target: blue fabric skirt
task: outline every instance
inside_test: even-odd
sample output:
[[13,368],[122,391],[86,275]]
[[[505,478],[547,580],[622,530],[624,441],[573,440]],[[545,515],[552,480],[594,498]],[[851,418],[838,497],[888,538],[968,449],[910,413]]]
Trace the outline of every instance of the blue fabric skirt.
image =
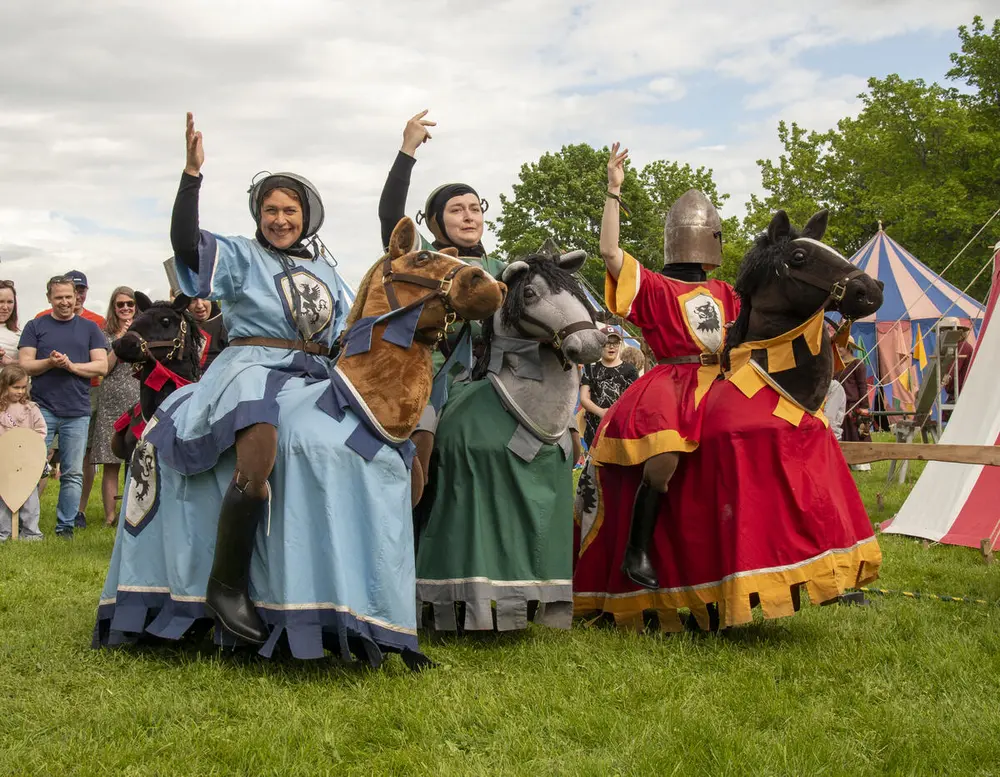
[[[300,368],[312,358],[296,353],[296,365],[245,365],[231,382],[220,381],[227,353],[255,348],[230,348],[219,356],[203,383],[181,388],[167,399],[148,427],[133,462],[112,559],[100,602],[94,637],[95,647],[133,641],[144,635],[178,640],[205,616],[205,593],[212,564],[221,502],[235,471],[235,432],[258,422],[270,423],[278,428],[278,456],[271,478],[270,517],[259,526],[251,569],[250,593],[271,633],[259,654],[270,657],[283,634],[296,658],[320,658],[330,649],[347,659],[354,655],[377,666],[386,651],[417,654],[414,557],[408,457],[392,446],[372,446],[366,458],[347,442],[358,437],[361,419],[348,407],[333,415],[316,405],[322,395],[332,395],[330,378],[320,379],[318,370]],[[217,642],[232,639],[217,627]]]

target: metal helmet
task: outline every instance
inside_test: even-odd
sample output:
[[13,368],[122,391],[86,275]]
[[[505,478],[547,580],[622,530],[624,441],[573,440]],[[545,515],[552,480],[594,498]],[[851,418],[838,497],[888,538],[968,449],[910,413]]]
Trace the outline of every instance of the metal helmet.
[[671,206],[666,218],[664,228],[664,264],[691,263],[703,265],[719,266],[722,262],[722,230],[720,216],[709,198],[700,191],[691,188]]
[[301,203],[303,210],[303,228],[299,241],[303,242],[316,235],[324,222],[325,212],[321,198],[315,186],[304,177],[293,173],[283,172],[273,174],[263,171],[255,176],[249,190],[249,209],[255,223],[259,223],[263,198],[262,193],[267,192],[278,186],[290,188],[305,197]]

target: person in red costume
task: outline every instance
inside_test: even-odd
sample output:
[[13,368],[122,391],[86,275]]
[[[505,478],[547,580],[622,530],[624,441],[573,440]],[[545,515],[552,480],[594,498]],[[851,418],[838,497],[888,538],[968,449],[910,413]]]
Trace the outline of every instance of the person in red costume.
[[657,575],[648,554],[661,503],[682,456],[698,447],[703,411],[702,401],[712,383],[722,374],[720,363],[727,325],[736,319],[739,305],[734,289],[725,281],[707,278],[707,272],[720,266],[722,258],[721,220],[709,197],[693,188],[680,197],[669,210],[664,226],[664,267],[659,273],[648,270],[619,246],[621,191],[628,152],[613,144],[608,164],[608,187],[600,240],[601,254],[606,266],[605,300],[609,310],[639,327],[658,363],[630,387],[606,413],[596,435],[591,456],[596,465],[642,466],[642,481],[634,496],[629,537],[621,571],[636,584],[653,590],[658,587]]

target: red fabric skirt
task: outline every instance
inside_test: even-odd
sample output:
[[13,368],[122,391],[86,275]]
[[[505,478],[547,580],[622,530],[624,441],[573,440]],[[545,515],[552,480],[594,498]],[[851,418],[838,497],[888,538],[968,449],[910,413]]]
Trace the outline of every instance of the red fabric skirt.
[[591,449],[591,457],[600,464],[637,465],[654,455],[666,452],[690,452],[698,448],[705,401],[698,403],[700,384],[706,392],[719,373],[719,367],[701,367],[696,364],[656,366],[631,385],[609,409],[603,418]]
[[[759,602],[766,618],[790,615],[797,609],[799,588],[804,585],[812,602],[823,602],[877,577],[882,555],[861,499],[835,438],[822,419],[805,413],[797,425],[775,414],[779,394],[766,386],[750,397],[729,381],[714,385],[702,405],[704,413],[698,451],[683,457],[662,505],[650,552],[662,587],[654,592],[635,586],[619,571],[627,542],[634,495],[641,481],[642,466],[597,465],[595,498],[577,500],[577,519],[583,522],[574,580],[576,614],[612,613],[620,625],[641,626],[643,610],[656,610],[664,630],[679,630],[678,608],[689,608],[707,627],[707,604],[718,603],[722,627],[750,622],[752,606]],[[591,510],[581,517],[581,502]]]

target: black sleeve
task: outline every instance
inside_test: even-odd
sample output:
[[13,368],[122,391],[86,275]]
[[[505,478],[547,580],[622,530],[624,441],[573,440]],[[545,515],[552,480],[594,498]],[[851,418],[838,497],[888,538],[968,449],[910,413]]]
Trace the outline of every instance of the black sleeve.
[[581,386],[591,386],[593,381],[593,377],[590,369],[590,365],[584,365],[583,368],[581,378]]
[[200,236],[198,209],[198,200],[202,177],[182,173],[180,185],[176,196],[172,214],[170,233],[171,243],[175,258],[180,261],[194,272],[198,272],[199,266],[198,247]]
[[637,368],[633,364],[628,364],[628,369],[625,376],[629,385],[639,379],[639,373]]
[[378,208],[378,214],[380,222],[382,245],[383,249],[387,248],[394,228],[404,216],[407,196],[410,183],[411,172],[416,160],[403,152],[399,151],[385,182],[381,195]]

